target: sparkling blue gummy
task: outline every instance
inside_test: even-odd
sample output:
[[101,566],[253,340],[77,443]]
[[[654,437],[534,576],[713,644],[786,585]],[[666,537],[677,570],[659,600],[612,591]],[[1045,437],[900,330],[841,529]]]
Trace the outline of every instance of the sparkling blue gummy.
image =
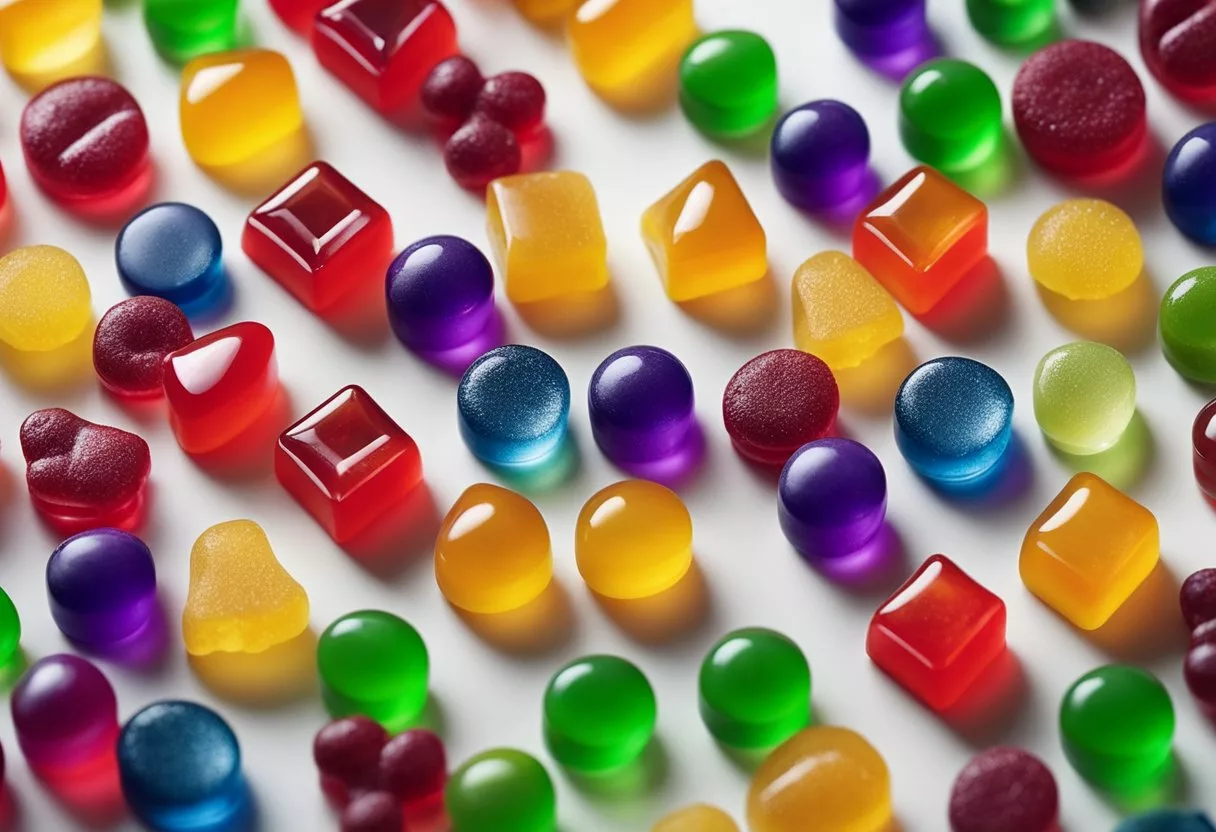
[[972,482],[993,471],[1002,460],[1012,438],[1013,395],[1007,383],[995,370],[977,361],[959,357],[946,357],[929,361],[912,371],[897,392],[894,409],[896,438],[900,451],[913,469],[928,480],[946,485]]
[[1163,178],[1163,201],[1167,215],[1181,232],[1200,244],[1209,245],[1216,244],[1216,122],[1210,122],[1195,128],[1180,139],[1170,152],[1165,163]]
[[165,701],[152,704],[135,714],[123,727],[118,740],[117,755],[122,790],[131,810],[149,827],[160,832],[221,832],[238,828],[248,808],[248,794],[241,768],[240,750],[236,736],[221,716],[202,705],[184,701]]
[[841,205],[858,196],[867,180],[870,140],[867,127],[860,114],[847,104],[832,99],[808,102],[785,113],[777,123],[771,138],[771,172],[777,188],[784,198],[793,205],[811,211],[825,210]]
[[227,295],[228,283],[222,260],[222,242],[219,230],[208,215],[196,207],[181,203],[162,203],[150,206],[129,220],[118,235],[115,248],[116,264],[120,279],[130,294],[157,296],[175,303],[188,315],[195,316],[209,312],[221,303]]
[[588,390],[589,415],[594,438],[604,455],[616,463],[645,463],[656,462],[683,452],[696,437],[693,382],[685,366],[671,352],[652,346],[632,346],[617,351],[608,356],[593,373]]
[[867,447],[853,440],[841,438],[827,438],[806,443],[785,464],[778,483],[778,517],[783,532],[793,547],[807,558],[835,558],[854,554],[876,538],[884,523],[887,498],[885,473],[880,461]]
[[86,531],[69,538],[55,549],[47,563],[46,582],[52,617],[62,632],[76,642],[96,647],[115,645],[140,632],[148,625],[156,608],[156,574],[151,552],[142,540],[126,532],[110,528],[100,528]]
[[472,453],[489,465],[526,466],[546,461],[559,449],[566,436],[570,403],[570,388],[566,374],[554,359],[539,349],[521,345],[506,345],[489,351],[471,364],[460,382],[457,393],[459,425],[462,436]]
[[1116,828],[1115,832],[1216,832],[1216,827],[1208,815],[1200,811],[1187,809],[1166,808],[1151,811],[1125,820]]
[[888,57],[906,51],[923,47],[932,37],[926,21],[925,0],[835,0],[835,25],[838,36],[856,55],[871,57]]
[[416,351],[431,352],[457,349],[481,338],[495,321],[492,268],[487,258],[475,245],[459,237],[442,235],[423,238],[404,249],[389,267],[386,280],[386,295],[390,322],[398,338],[408,347]]

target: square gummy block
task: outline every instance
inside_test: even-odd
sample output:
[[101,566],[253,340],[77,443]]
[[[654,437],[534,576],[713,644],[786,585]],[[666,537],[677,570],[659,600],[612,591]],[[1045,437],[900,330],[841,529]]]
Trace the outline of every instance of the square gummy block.
[[393,252],[393,227],[387,211],[325,162],[314,162],[249,214],[243,233],[241,246],[251,260],[313,311],[324,311],[354,288],[370,279],[381,279]]
[[446,7],[436,0],[338,0],[320,11],[315,19],[311,38],[313,49],[320,64],[373,107],[383,113],[393,113],[402,109],[413,100],[426,76],[434,65],[457,52],[456,26]]
[[1082,473],[1075,475],[1030,527],[1021,548],[1019,568],[1024,585],[1037,597],[1082,630],[1095,630],[1103,625],[1153,571],[1159,559],[1159,527],[1152,512],[1094,474]]
[[642,219],[643,238],[657,266],[667,294],[673,301],[684,301],[730,289],[762,278],[768,270],[765,233],[733,175],[723,162],[715,160],[702,166],[644,212]]
[[577,172],[557,171],[509,176],[492,181],[487,190],[487,221],[490,246],[504,280],[507,296],[514,303],[525,303],[552,299],[575,293],[593,292],[607,285],[609,278],[606,258],[607,246],[594,189],[587,177]]
[[594,90],[610,93],[620,91],[639,82],[643,82],[669,59],[680,56],[697,33],[693,12],[693,0],[583,0],[568,22],[568,37],[574,60],[586,83]]
[[987,256],[987,212],[985,204],[930,167],[918,167],[909,172],[879,195],[856,220],[853,235],[853,255],[906,309],[917,315],[926,313],[947,295],[967,272]]
[[1001,599],[975,581],[949,559],[939,554],[931,557],[877,611],[869,625],[866,644],[867,654],[880,668],[932,709],[940,711],[952,706],[1005,649],[1006,607]]
[[205,55],[194,59],[183,68],[180,102],[180,119],[183,141],[190,156],[199,166],[221,168],[247,162],[281,145],[302,129],[303,117],[293,72],[286,58],[278,52],[260,49],[248,49]]
[[795,345],[799,349],[819,357],[833,370],[857,366],[888,344],[902,336],[904,327],[902,314],[891,296],[864,267],[851,257],[841,251],[824,251],[803,262],[796,271],[791,285]]
[[421,457],[416,442],[393,421],[360,386],[347,386],[280,435],[275,452],[275,473],[281,485],[339,542],[349,540],[388,510],[404,501],[422,479]]

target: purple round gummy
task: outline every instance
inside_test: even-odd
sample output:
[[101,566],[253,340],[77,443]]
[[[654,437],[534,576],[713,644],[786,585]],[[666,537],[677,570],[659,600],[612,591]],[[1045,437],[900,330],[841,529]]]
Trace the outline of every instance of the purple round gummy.
[[118,735],[117,704],[112,687],[100,670],[84,659],[73,655],[61,654],[43,658],[31,666],[22,677],[12,693],[11,708],[13,723],[19,745],[31,768],[36,770],[69,769],[87,765],[114,751]]
[[1199,702],[1209,708],[1216,709],[1216,643],[1201,643],[1192,646],[1186,657],[1184,665],[1184,676],[1190,691]]
[[835,0],[835,26],[838,36],[853,52],[863,56],[880,57],[890,56],[922,46],[932,37],[926,19],[925,0]]
[[1197,571],[1185,580],[1180,591],[1180,604],[1184,618],[1189,629],[1194,630],[1206,622],[1216,620],[1216,568],[1208,568]]
[[1052,773],[1039,758],[1021,749],[1009,747],[995,747],[976,756],[965,766],[954,783],[949,802],[949,819],[952,832],[1047,832],[1056,828],[1059,804],[1057,784]]
[[493,271],[485,255],[473,244],[459,237],[442,235],[424,238],[405,248],[389,267],[386,280],[386,294],[390,322],[399,339],[410,348],[423,351],[442,351],[464,346],[482,334],[494,319]]
[[115,644],[136,634],[147,625],[156,607],[156,576],[151,552],[140,539],[126,532],[110,528],[100,528],[86,531],[69,538],[54,550],[47,564],[46,579],[52,617],[62,632],[76,642],[97,647]]
[[821,100],[807,103],[785,113],[777,123],[771,138],[771,172],[778,190],[788,202],[806,210],[821,210],[836,207],[857,196],[867,180],[870,145],[868,130],[860,114],[848,105],[834,100]]
[[607,458],[615,462],[634,463],[650,463],[666,459],[685,450],[695,435],[694,394],[692,379],[684,365],[668,351],[652,346],[634,346],[620,349],[606,358],[593,373],[588,390],[589,416],[595,441]]
[[887,495],[885,472],[879,460],[867,447],[853,440],[841,438],[827,438],[808,443],[795,452],[786,463],[781,473],[778,486],[778,517],[785,536],[798,552],[809,558],[833,558],[854,554],[877,536],[884,524]]

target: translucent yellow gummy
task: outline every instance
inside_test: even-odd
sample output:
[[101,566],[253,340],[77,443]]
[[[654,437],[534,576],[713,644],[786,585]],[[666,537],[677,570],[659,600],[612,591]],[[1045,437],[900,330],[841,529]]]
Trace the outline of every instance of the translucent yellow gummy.
[[796,270],[792,283],[792,299],[795,345],[803,351],[814,354],[834,369],[853,367],[870,357],[886,344],[902,336],[904,328],[902,314],[891,296],[862,265],[844,252],[826,251],[809,258]]
[[727,290],[762,278],[768,272],[765,233],[733,175],[724,162],[713,160],[702,166],[645,211],[642,217],[642,235],[658,269],[668,295],[673,301],[683,301]]
[[552,576],[552,558],[550,536],[542,515],[528,499],[508,489],[485,483],[472,485],[457,499],[442,523],[435,547],[435,573],[439,588],[449,602],[460,609],[482,614],[500,613],[519,608],[539,596],[550,583]]
[[515,5],[524,16],[535,23],[548,24],[561,19],[571,11],[576,4],[578,0],[514,0]]
[[1126,289],[1140,275],[1143,265],[1143,253],[1140,235],[1131,218],[1117,206],[1100,199],[1072,199],[1052,207],[1037,220],[1028,238],[1027,253],[1030,274],[1039,283],[1051,291],[1073,300],[1106,298]]
[[278,562],[262,528],[250,520],[235,520],[209,527],[196,541],[191,553],[189,590],[182,618],[182,632],[186,650],[193,655],[206,655],[216,651],[258,653],[294,638],[308,627],[309,600],[304,590]]
[[724,811],[709,805],[699,804],[675,811],[662,819],[652,828],[651,832],[740,832],[737,825]]
[[0,259],[0,340],[19,351],[47,351],[69,343],[82,333],[92,317],[90,287],[81,265],[70,253],[53,246],[38,245],[17,249]]
[[246,162],[291,138],[301,129],[303,118],[294,76],[287,59],[281,54],[270,50],[248,49],[205,55],[190,61],[183,70],[180,103],[180,117],[183,140],[192,159],[201,166],[221,168]]
[[7,71],[18,76],[43,76],[78,63],[97,47],[101,36],[102,0],[18,0],[0,9],[0,53]]
[[571,49],[575,62],[588,85],[597,90],[609,92],[618,91],[648,76],[669,57],[678,56],[696,35],[696,26],[693,15],[693,0],[584,0],[571,17],[568,28]]
[[525,303],[560,297],[571,293],[590,292],[603,288],[609,280],[606,257],[607,246],[594,189],[588,179],[578,172],[558,171],[510,176],[494,180],[487,189],[487,218],[490,246],[504,280],[507,295],[514,303]]

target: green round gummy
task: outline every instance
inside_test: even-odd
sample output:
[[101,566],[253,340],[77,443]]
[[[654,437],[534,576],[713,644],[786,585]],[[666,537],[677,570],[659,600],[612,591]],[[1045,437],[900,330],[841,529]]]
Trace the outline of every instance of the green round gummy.
[[776,58],[770,44],[760,35],[748,31],[730,30],[707,34],[693,43],[683,56],[679,72],[681,105],[686,116],[697,128],[708,134],[724,136],[740,136],[754,132],[765,125],[777,109],[778,91]]
[[965,170],[977,166],[990,158],[1000,145],[1002,135],[1001,104],[998,90],[987,74],[973,64],[957,59],[937,59],[921,65],[905,79],[900,92],[900,134],[906,149],[914,158],[945,171]]
[[778,632],[761,628],[746,628],[731,632],[711,648],[700,668],[700,712],[709,732],[722,744],[735,748],[759,749],[777,746],[810,723],[811,675],[809,665],[801,649],[792,641]]
[[1034,380],[1034,413],[1040,428],[1051,443],[1066,453],[1078,455],[1094,454],[1111,448],[1125,432],[1136,411],[1136,384],[1133,371],[1123,354],[1108,346],[1092,342],[1077,342],[1051,350],[1039,363]]
[[319,638],[317,649],[317,663],[323,698],[330,713],[335,717],[362,714],[377,720],[390,730],[399,730],[416,721],[426,704],[429,666],[428,653],[422,638],[411,625],[391,613],[374,610],[351,612],[334,621]]
[[0,669],[7,668],[17,655],[21,636],[21,625],[18,612],[10,597],[4,590],[0,587]]
[[1053,27],[1055,19],[1055,0],[967,0],[966,7],[972,26],[989,41],[1001,45],[1017,45],[1038,40]]
[[1212,326],[1216,318],[1216,266],[1196,268],[1182,276],[1167,291],[1162,300],[1159,319],[1163,353],[1172,366],[1182,375],[1193,380],[1206,383],[1216,382],[1216,327]]
[[183,63],[200,55],[232,49],[237,45],[238,0],[144,0],[145,25],[156,49],[169,60]]
[[552,781],[541,763],[527,753],[512,749],[495,749],[480,754],[467,761],[452,774],[445,787],[444,800],[453,832],[551,832],[556,829],[556,797]]
[[1168,772],[1172,757],[1172,741],[1175,725],[1174,709],[1167,690],[1154,676],[1140,669],[1124,665],[1108,665],[1087,673],[1074,683],[1065,694],[1060,711],[1061,738],[1066,755],[1079,774],[1098,787],[1118,793],[1130,793],[1153,789]]
[[554,675],[544,695],[544,737],[551,754],[563,767],[586,772],[603,772],[629,764],[641,755],[653,735],[656,719],[656,704],[654,692],[644,674],[632,663],[614,656],[600,655],[582,658],[569,663]]

